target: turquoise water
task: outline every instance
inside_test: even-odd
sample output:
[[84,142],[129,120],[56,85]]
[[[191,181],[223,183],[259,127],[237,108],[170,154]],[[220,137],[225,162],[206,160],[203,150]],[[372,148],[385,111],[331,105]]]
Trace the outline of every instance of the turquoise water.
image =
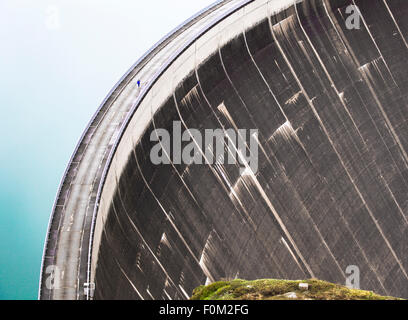
[[[36,299],[43,246],[49,218],[58,185],[76,143],[91,116],[114,84],[131,65],[150,47],[165,34],[191,15],[213,2],[206,0],[194,1],[180,0],[175,3],[165,0],[141,4],[137,1],[127,0],[118,1],[108,0],[61,0],[57,1],[39,0],[1,0],[0,5],[0,109],[1,118],[0,138],[0,299]],[[163,8],[158,12],[154,11],[160,4]],[[121,50],[114,50],[119,45]]]

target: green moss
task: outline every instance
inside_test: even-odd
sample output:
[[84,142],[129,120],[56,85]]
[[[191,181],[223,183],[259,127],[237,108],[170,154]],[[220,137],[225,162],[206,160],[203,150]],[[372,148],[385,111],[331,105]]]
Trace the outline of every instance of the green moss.
[[[315,279],[291,281],[289,280],[264,279],[251,281],[237,279],[230,281],[222,281],[213,283],[207,286],[200,286],[193,291],[192,300],[292,300],[286,296],[289,293],[296,293],[296,300],[395,300],[396,298],[381,296],[369,291],[350,289],[346,287]],[[309,290],[302,290],[298,287],[300,283],[309,283]]]

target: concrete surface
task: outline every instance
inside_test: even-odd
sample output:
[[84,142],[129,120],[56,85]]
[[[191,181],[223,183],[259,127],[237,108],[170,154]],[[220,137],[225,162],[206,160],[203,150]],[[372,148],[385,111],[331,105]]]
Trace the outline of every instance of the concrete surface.
[[[348,265],[359,267],[361,288],[381,294],[408,298],[408,96],[407,0],[328,0],[277,1],[225,1],[195,18],[142,59],[112,92],[87,129],[74,155],[63,180],[51,221],[44,258],[40,299],[84,299],[84,282],[95,283],[95,299],[186,299],[196,286],[223,278],[268,278],[301,279],[310,277],[345,284]],[[259,129],[259,171],[252,175],[241,175],[237,165],[152,165],[149,152],[155,143],[150,141],[150,133],[156,128],[165,128],[172,132],[173,121],[181,121],[185,128],[209,129],[224,128]],[[349,30],[346,26],[348,5],[357,5],[362,15],[360,29]],[[61,270],[61,288],[47,288],[47,267],[55,265]],[[138,78],[147,84],[140,90],[136,88]]]

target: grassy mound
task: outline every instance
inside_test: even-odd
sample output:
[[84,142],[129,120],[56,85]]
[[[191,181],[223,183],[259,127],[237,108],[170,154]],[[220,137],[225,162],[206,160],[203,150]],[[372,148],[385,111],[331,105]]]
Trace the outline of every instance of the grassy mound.
[[[315,279],[294,281],[284,280],[265,279],[250,281],[238,279],[230,281],[221,281],[213,283],[207,286],[200,286],[194,290],[191,300],[398,300],[397,298],[380,296],[370,291],[352,289],[339,285]],[[307,284],[308,289],[298,286],[301,284]]]

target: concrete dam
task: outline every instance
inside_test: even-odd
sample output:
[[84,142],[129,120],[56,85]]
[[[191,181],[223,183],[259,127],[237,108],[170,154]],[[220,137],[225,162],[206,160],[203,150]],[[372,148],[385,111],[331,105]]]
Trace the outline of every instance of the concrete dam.
[[[346,285],[351,270],[358,271],[360,287],[380,294],[408,298],[408,21],[408,0],[229,0],[217,2],[197,14],[166,36],[136,62],[107,96],[85,130],[63,176],[51,217],[44,251],[39,294],[40,299],[186,299],[197,286],[226,278],[258,279],[263,278],[292,279],[316,278]],[[227,133],[216,153],[216,145],[199,143],[198,133],[206,134],[209,130],[234,133],[245,141],[235,164],[226,160],[236,146]],[[180,147],[192,151],[195,162],[183,161],[178,151]],[[162,163],[152,162],[152,152],[161,146]],[[172,143],[158,138],[157,130],[168,133]],[[252,167],[245,157],[257,163]]]

